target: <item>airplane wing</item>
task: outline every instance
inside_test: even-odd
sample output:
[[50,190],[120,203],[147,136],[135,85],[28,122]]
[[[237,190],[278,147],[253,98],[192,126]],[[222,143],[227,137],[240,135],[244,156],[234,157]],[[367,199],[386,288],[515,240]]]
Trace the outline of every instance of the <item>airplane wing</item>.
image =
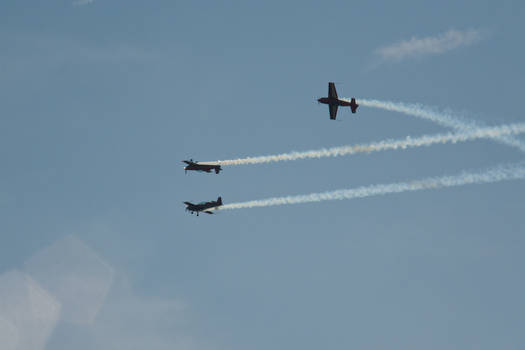
[[328,97],[333,98],[338,98],[337,92],[336,91],[335,84],[333,82],[329,82],[329,86]]
[[329,110],[330,118],[331,120],[335,120],[337,115],[338,107],[337,105],[329,105]]

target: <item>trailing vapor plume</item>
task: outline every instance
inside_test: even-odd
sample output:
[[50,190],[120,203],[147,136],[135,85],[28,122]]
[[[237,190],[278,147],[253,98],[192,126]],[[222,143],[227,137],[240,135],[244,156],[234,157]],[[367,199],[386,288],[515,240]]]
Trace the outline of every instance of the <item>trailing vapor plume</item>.
[[[410,104],[397,102],[374,100],[376,99],[358,99],[358,103],[362,106],[364,106],[402,113],[432,121],[442,126],[454,129],[456,131],[464,131],[475,128],[479,126],[477,123],[460,119],[448,113],[439,112],[427,106],[419,104]],[[501,143],[502,143],[516,148],[525,153],[525,144],[519,140],[508,135],[501,135],[493,138]]]
[[525,166],[522,162],[517,164],[503,165],[478,172],[464,172],[454,176],[432,177],[420,180],[387,184],[381,184],[348,189],[302,195],[281,197],[228,204],[222,206],[219,210],[263,207],[281,205],[305,203],[318,202],[330,200],[337,200],[361,198],[397,193],[408,192],[431,189],[437,189],[451,187],[455,187],[472,184],[481,184],[497,182],[507,180],[525,179]]
[[[477,128],[466,129],[457,133],[450,133],[431,135],[427,135],[415,138],[408,137],[404,139],[392,140],[386,140],[373,143],[352,145],[300,152],[293,152],[273,155],[250,157],[239,159],[218,161],[212,163],[222,165],[230,165],[253,164],[297,160],[311,158],[336,157],[361,153],[366,153],[390,150],[403,149],[425,146],[436,144],[454,143],[470,141],[482,138],[497,138],[506,135],[525,133],[525,123],[518,123],[495,127]],[[205,162],[200,164],[207,164]]]

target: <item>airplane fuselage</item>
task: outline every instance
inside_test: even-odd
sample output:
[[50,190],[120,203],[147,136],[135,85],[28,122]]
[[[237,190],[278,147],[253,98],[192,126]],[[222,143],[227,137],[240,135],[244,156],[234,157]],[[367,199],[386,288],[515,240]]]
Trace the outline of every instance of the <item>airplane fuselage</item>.
[[204,212],[208,214],[214,214],[208,210],[212,209],[216,209],[221,206],[222,206],[222,199],[220,196],[217,201],[204,202],[202,203],[194,204],[190,202],[184,202],[187,211],[190,211],[191,214],[196,213],[198,217],[199,212]]
[[182,161],[189,165],[187,165],[184,169],[186,171],[200,171],[210,173],[213,169],[217,175],[222,170],[220,165],[201,164],[190,161]]
[[[198,204],[194,204],[187,202],[186,203],[185,203],[187,206],[186,210],[193,214],[193,213],[197,213],[197,217],[199,213],[199,212],[206,211],[206,210],[218,207],[218,204],[214,202],[212,203]],[[206,213],[211,214],[211,211]]]
[[194,165],[190,165],[185,167],[185,170],[196,171],[212,172],[210,171],[213,169],[220,169],[215,167],[210,166]]
[[216,203],[204,204],[192,204],[188,203],[187,206],[187,210],[191,212],[197,212],[202,211],[207,209],[216,207],[217,206]]
[[325,97],[318,99],[318,102],[324,104],[339,106],[352,106],[352,103],[345,100],[341,100],[337,98]]
[[331,120],[335,120],[337,116],[338,107],[343,106],[347,106],[351,107],[352,114],[357,112],[358,105],[354,97],[350,101],[343,99],[339,99],[336,90],[335,83],[329,81],[328,88],[328,96],[320,98],[317,101],[320,103],[329,105],[329,114]]

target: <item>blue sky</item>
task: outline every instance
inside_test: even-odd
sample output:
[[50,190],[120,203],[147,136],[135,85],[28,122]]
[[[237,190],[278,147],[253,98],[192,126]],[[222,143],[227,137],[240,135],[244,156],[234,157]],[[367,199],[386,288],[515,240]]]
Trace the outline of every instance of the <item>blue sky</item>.
[[[515,181],[361,199],[231,211],[196,217],[184,212],[182,201],[200,202],[222,196],[225,203],[410,180],[522,161],[521,152],[490,140],[338,158],[228,167],[220,174],[184,174],[181,159],[210,160],[297,151],[448,131],[433,123],[396,113],[361,107],[355,115],[342,108],[335,123],[329,120],[327,107],[316,103],[317,98],[326,95],[328,81],[336,81],[340,96],[421,103],[493,125],[523,121],[524,48],[523,43],[525,5],[518,1],[404,1],[200,2],[95,0],[84,4],[66,0],[25,2],[7,0],[0,5],[0,113],[0,297],[0,337],[14,349],[111,349],[125,343],[128,348],[175,349],[359,348],[364,349],[522,349],[524,344],[525,310],[523,193],[525,182]],[[380,55],[381,49],[427,38],[441,38],[451,31],[476,33],[476,37],[435,53],[421,53],[393,60]],[[15,295],[34,295],[19,291],[33,290],[50,313],[36,335],[33,326],[9,321],[12,313],[30,313]],[[32,348],[20,339],[39,338]],[[93,291],[77,299],[81,286]]]

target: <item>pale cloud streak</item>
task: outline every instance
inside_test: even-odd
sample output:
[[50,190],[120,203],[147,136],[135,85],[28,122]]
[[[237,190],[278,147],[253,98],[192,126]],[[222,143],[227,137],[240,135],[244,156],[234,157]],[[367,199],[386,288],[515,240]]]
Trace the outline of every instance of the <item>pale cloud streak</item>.
[[41,350],[54,349],[101,350],[121,348],[131,349],[180,350],[210,349],[201,339],[195,338],[185,302],[175,297],[150,297],[137,293],[123,272],[118,272],[91,248],[76,236],[70,235],[40,250],[25,262],[23,269],[0,273],[0,350]]
[[84,343],[92,343],[96,349],[107,350],[119,348],[126,349],[184,350],[206,349],[191,334],[191,325],[188,318],[188,307],[185,302],[175,297],[161,298],[138,295],[125,276],[121,274],[118,275],[106,302],[96,320],[90,329],[89,336],[85,339],[79,339],[75,344],[75,348],[81,350],[92,348],[84,347]]
[[61,317],[62,321],[81,324],[93,324],[100,309],[104,302],[112,284],[114,274],[114,270],[91,249],[75,236],[70,235],[39,251],[24,264],[24,271],[29,275],[62,304]]
[[135,46],[124,43],[108,45],[96,45],[67,38],[57,38],[14,34],[10,36],[5,33],[0,33],[0,40],[6,47],[5,53],[0,58],[0,73],[3,77],[12,76],[18,79],[27,76],[29,70],[33,74],[51,68],[61,67],[66,64],[79,66],[86,65],[102,65],[143,64],[157,61],[163,57],[160,53],[148,48]]
[[94,0],[77,0],[73,2],[73,5],[77,6],[81,6],[90,4],[94,2]]
[[0,348],[7,350],[43,350],[47,342],[60,319],[61,311],[61,303],[30,276],[18,270],[13,270],[0,275]]
[[457,48],[474,44],[480,41],[483,37],[481,31],[473,29],[462,31],[452,29],[447,32],[432,36],[421,38],[413,37],[409,40],[405,40],[397,43],[381,47],[375,50],[375,54],[379,56],[383,61],[398,62],[410,58],[428,55],[442,54]]

